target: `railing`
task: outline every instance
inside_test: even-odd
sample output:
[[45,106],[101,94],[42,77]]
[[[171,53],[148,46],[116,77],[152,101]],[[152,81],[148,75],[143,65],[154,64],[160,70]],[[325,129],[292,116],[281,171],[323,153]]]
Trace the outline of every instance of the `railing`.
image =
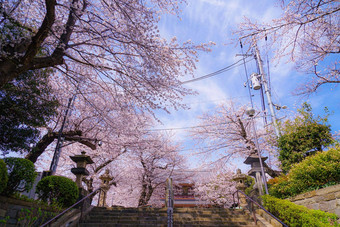
[[173,227],[173,216],[174,198],[173,190],[172,179],[170,178],[168,178],[166,182],[167,191],[166,194],[167,194],[166,197],[167,215],[167,226],[169,227]]
[[60,213],[56,216],[40,226],[40,227],[44,227],[49,225],[51,224],[68,212],[70,210],[79,204],[82,203],[81,208],[81,212],[80,219],[82,218],[83,214],[83,209],[85,200],[89,198],[100,190],[102,188],[98,188],[92,192],[68,208],[64,210],[64,211]]
[[[235,194],[237,194],[237,202],[239,209],[240,207],[240,202],[239,193],[243,194],[247,200],[251,203],[251,205],[250,207],[248,206],[249,211],[252,213],[255,224],[257,224],[257,220],[255,215],[254,204],[258,206],[259,208],[263,210],[269,215],[276,220],[285,227],[288,227],[288,225],[287,225],[280,220],[272,214],[262,206],[247,195],[242,191],[238,190],[237,191],[233,193],[233,201],[235,205]],[[234,207],[235,209],[235,206]]]

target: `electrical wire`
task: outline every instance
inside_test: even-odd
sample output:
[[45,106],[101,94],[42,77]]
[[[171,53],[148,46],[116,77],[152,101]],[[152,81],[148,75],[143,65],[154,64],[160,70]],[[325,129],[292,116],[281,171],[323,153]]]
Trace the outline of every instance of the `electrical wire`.
[[[240,62],[245,61],[246,58],[249,58],[247,57],[245,57],[230,65],[226,67],[216,71],[212,73],[207,74],[203,76],[193,79],[181,82],[182,85],[185,84],[198,81],[201,80],[209,78],[217,75],[230,70],[237,67],[242,65],[244,63],[240,64],[239,64]],[[249,60],[245,62],[249,62],[254,59],[249,59],[251,60]]]
[[235,100],[248,97],[248,96],[243,95],[245,96],[235,96],[227,98],[220,99],[208,100],[204,101],[190,102],[186,102],[182,104],[189,105],[203,104],[206,103],[216,103],[226,101]]
[[270,70],[269,62],[268,51],[268,46],[267,39],[267,35],[265,36],[266,48],[266,58],[267,66],[267,70],[268,84],[269,90],[271,93],[271,85]]
[[[160,128],[143,130],[148,132],[151,131],[164,131],[179,130],[183,130],[195,128],[201,128],[209,126],[210,126],[227,125],[232,123],[234,122],[224,122],[222,123],[214,124],[198,125],[194,126],[190,126],[174,128]],[[256,116],[258,117],[253,117],[254,119],[261,118],[263,117],[261,116]]]
[[[263,86],[261,86],[260,91],[261,100],[261,104],[262,110],[264,114],[263,115],[263,120],[265,125],[268,124],[267,119],[267,114],[266,107],[264,99],[264,95]],[[256,59],[256,63],[257,70],[259,74],[261,73],[260,70],[260,65],[259,65],[261,61],[261,59]],[[256,56],[254,57],[256,58]]]
[[182,130],[196,128],[200,128],[210,126],[224,125],[232,123],[233,122],[226,122],[217,124],[203,125],[191,126],[183,127],[175,128],[171,128],[155,129],[150,129],[144,131],[163,131],[178,130]]
[[[241,59],[243,60],[243,63],[245,71],[246,82],[248,86],[248,90],[249,96],[251,103],[252,108],[254,108],[252,97],[251,91],[249,83],[248,72],[246,65],[245,58]],[[240,43],[241,51],[242,55],[244,55],[243,51],[243,47],[242,42],[240,39]]]

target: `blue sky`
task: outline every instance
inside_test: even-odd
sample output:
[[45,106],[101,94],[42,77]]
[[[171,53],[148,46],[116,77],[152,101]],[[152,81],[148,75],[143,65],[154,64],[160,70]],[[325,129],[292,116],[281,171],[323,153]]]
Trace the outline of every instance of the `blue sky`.
[[[199,77],[226,67],[240,59],[236,54],[242,53],[239,44],[234,40],[239,38],[232,33],[237,29],[238,24],[243,21],[244,16],[260,22],[267,21],[280,16],[282,12],[275,1],[269,0],[254,1],[248,0],[229,1],[225,0],[188,0],[188,4],[182,6],[180,17],[169,15],[162,18],[160,25],[161,34],[167,38],[175,36],[181,41],[191,40],[197,43],[207,43],[212,40],[216,44],[210,53],[201,53],[195,76]],[[194,126],[198,124],[197,117],[206,111],[212,110],[216,104],[229,99],[241,104],[249,103],[248,89],[243,86],[246,79],[243,66],[210,78],[186,84],[185,86],[199,92],[199,95],[187,97],[182,101],[190,106],[189,110],[174,111],[170,114],[160,113],[156,116],[164,123],[156,128],[178,128]],[[274,104],[286,105],[289,109],[276,112],[279,117],[287,115],[301,105],[303,101],[308,101],[311,105],[315,114],[323,114],[325,105],[333,114],[328,118],[334,132],[340,130],[340,122],[337,120],[340,114],[340,105],[338,99],[340,92],[340,88],[326,85],[320,88],[318,92],[308,97],[295,96],[291,94],[297,86],[305,81],[307,76],[296,71],[293,64],[282,61],[278,64],[272,62],[272,55],[269,50],[268,56],[273,98]],[[192,142],[184,130],[171,130],[175,135],[175,140],[183,143],[187,154],[192,148]],[[265,41],[259,46],[262,57],[266,63],[267,58]],[[247,64],[248,74],[256,70],[254,61]],[[260,106],[259,93],[255,92],[254,101]],[[182,80],[192,79],[189,77]]]

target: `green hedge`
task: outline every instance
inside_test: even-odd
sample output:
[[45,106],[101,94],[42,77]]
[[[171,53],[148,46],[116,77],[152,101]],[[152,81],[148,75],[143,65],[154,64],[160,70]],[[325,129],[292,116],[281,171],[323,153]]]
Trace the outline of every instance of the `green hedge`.
[[287,175],[283,175],[277,178],[272,179],[268,182],[270,194],[276,197],[281,198],[285,198],[297,195],[304,192],[313,190],[318,189],[323,187],[340,183],[340,147],[336,147],[324,152],[319,152],[313,156],[308,157],[300,163],[295,164]]
[[32,187],[34,182],[37,175],[34,164],[29,160],[21,158],[10,157],[8,158],[4,158],[4,161],[6,164],[8,172],[8,181],[6,189],[3,192],[3,194],[10,195],[14,194],[16,192],[20,192],[29,191]]
[[78,198],[79,194],[78,188],[75,182],[70,179],[66,177],[60,176],[47,176],[37,183],[36,192],[40,199],[51,204],[57,204],[64,207],[68,207],[74,204]]
[[2,193],[7,186],[8,180],[8,174],[6,164],[1,158],[0,160],[0,193]]
[[339,226],[336,221],[337,221],[337,216],[334,214],[325,212],[318,210],[312,210],[300,205],[297,205],[289,201],[276,198],[265,194],[262,198],[264,207],[275,216],[290,227],[320,227],[335,226]]

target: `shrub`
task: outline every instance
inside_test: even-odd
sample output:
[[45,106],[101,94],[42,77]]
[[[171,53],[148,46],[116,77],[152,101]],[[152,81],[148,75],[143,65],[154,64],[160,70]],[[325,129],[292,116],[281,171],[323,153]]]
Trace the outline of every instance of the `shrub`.
[[70,179],[66,177],[60,176],[47,176],[37,183],[36,192],[40,199],[51,204],[57,203],[59,205],[64,207],[68,207],[74,204],[78,197],[79,193],[78,188],[75,182]]
[[284,174],[288,173],[295,163],[299,163],[304,159],[306,155],[314,155],[318,151],[322,151],[324,147],[329,145],[334,142],[332,136],[330,127],[327,122],[328,122],[328,112],[325,108],[326,115],[325,117],[317,116],[313,115],[311,106],[307,103],[304,103],[301,109],[298,110],[299,114],[292,120],[287,120],[282,126],[281,130],[283,134],[278,138],[277,143],[279,154],[279,159],[281,163],[281,167]]
[[281,175],[281,176],[271,179],[268,182],[268,186],[269,194],[275,197],[280,198],[285,198],[289,197],[293,194],[295,194],[294,189],[291,185],[291,180],[290,182],[288,176],[284,175]]
[[265,194],[262,198],[264,207],[275,216],[289,226],[294,227],[294,226],[305,227],[314,227],[339,226],[336,221],[337,221],[337,216],[334,214],[325,212],[318,210],[312,210],[300,205],[297,205],[289,201],[276,198]]
[[320,152],[313,156],[307,158],[302,162],[295,165],[292,169],[289,174],[291,181],[297,191],[301,192],[305,191],[309,189],[311,190],[316,189],[330,182],[340,182],[340,147],[336,148],[333,148],[328,151],[324,152]]
[[0,159],[0,193],[2,193],[6,187],[8,182],[8,174],[6,165],[4,161]]
[[338,148],[333,148],[325,152],[318,152],[316,155],[308,157],[300,163],[295,164],[287,175],[283,175],[279,177],[273,179],[268,182],[270,194],[278,198],[285,198],[299,194],[304,192],[313,190],[338,183],[340,183],[340,147],[336,147]]
[[32,187],[34,182],[37,175],[33,162],[26,160],[28,159],[9,157],[11,158],[4,158],[4,160],[6,164],[8,172],[8,181],[6,189],[3,192],[3,194],[10,195],[14,194],[16,192],[20,192],[29,191]]
[[245,193],[248,195],[250,195],[250,194],[253,189],[253,185],[254,187],[255,182],[254,178],[250,176],[247,176],[247,179],[245,181],[245,185],[248,187],[245,189]]

